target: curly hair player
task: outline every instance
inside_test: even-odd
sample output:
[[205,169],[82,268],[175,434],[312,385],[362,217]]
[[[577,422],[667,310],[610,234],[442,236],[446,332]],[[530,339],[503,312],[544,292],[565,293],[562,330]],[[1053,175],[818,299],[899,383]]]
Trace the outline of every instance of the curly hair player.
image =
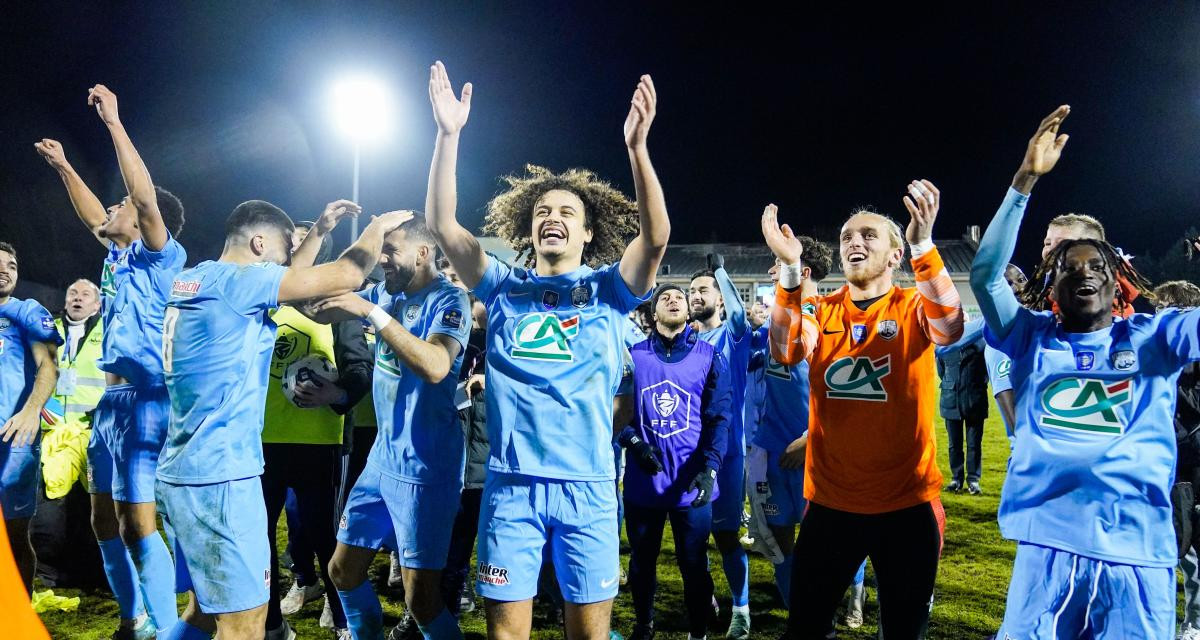
[[[802,298],[802,244],[787,225],[779,227],[776,207],[768,204],[762,219],[764,238],[782,264],[770,326],[770,355],[784,366],[808,360],[811,395],[804,494],[809,504],[795,544],[787,637],[824,638],[839,602],[865,557],[871,558],[878,581],[881,633],[890,638],[917,638],[927,624],[944,531],[944,513],[939,499],[942,477],[937,467],[933,426],[934,398],[934,345],[954,344],[964,330],[962,304],[930,236],[941,196],[931,182],[924,180],[910,182],[904,202],[912,217],[905,231],[884,215],[859,210],[843,224],[840,235],[840,257],[848,285],[827,296]],[[893,284],[893,273],[903,260],[905,238],[912,249],[916,286],[904,289]]]
[[[428,224],[458,274],[488,308],[488,426],[491,454],[480,514],[477,591],[486,599],[489,638],[529,638],[532,608],[543,548],[548,545],[564,599],[568,639],[606,639],[619,578],[615,467],[611,452],[613,396],[620,380],[626,315],[647,299],[669,238],[670,225],[660,185],[651,164],[646,142],[656,105],[655,88],[649,76],[641,77],[625,120],[624,134],[637,194],[637,206],[588,171],[574,170],[559,174],[531,167],[528,176],[507,178],[511,188],[489,202],[486,229],[497,234],[526,256],[526,268],[513,268],[484,253],[475,237],[456,221],[455,169],[459,134],[469,115],[471,86],[464,85],[461,100],[456,98],[440,62],[431,69],[430,95],[439,129],[430,178]],[[626,235],[640,228],[638,235],[626,244]],[[592,268],[619,258],[619,263]]]
[[1172,416],[1177,377],[1184,366],[1200,358],[1195,336],[1200,328],[1200,311],[1166,310],[1154,316],[1136,313],[1125,319],[1113,316],[1112,304],[1120,278],[1152,301],[1148,284],[1106,241],[1093,239],[1064,240],[1048,254],[1024,291],[1027,305],[1039,309],[1053,297],[1059,313],[1030,311],[1009,296],[1002,272],[1015,247],[1021,220],[1033,185],[1056,165],[1068,136],[1057,133],[1070,108],[1064,105],[1045,118],[1029,142],[1021,165],[1002,204],[982,238],[970,281],[987,322],[987,341],[1010,357],[1017,406],[1014,443],[998,514],[1002,535],[1018,542],[1004,620],[998,638],[1108,637],[1171,638],[1174,633],[1176,552],[1169,495],[1175,463],[1175,438]]

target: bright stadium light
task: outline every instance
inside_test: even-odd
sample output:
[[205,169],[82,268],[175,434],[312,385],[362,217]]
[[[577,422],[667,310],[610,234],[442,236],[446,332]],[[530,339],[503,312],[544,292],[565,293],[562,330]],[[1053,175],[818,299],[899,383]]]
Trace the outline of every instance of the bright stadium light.
[[[392,110],[393,101],[386,85],[377,79],[366,75],[351,75],[343,78],[334,83],[330,91],[330,110],[334,125],[338,132],[354,144],[354,168],[351,200],[359,202],[360,154],[362,146],[386,139],[393,125]],[[358,218],[351,218],[351,242],[358,237]]]

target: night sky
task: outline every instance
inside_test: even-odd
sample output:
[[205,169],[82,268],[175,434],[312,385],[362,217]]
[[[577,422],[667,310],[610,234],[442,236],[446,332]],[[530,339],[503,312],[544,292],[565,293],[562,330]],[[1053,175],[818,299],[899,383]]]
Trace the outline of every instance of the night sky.
[[4,82],[0,94],[0,234],[23,254],[21,278],[60,287],[81,276],[97,277],[103,251],[76,220],[60,181],[31,147],[42,136],[60,139],[71,162],[107,205],[125,194],[107,131],[86,101],[87,88],[100,81],[118,93],[121,116],[157,183],[180,195],[189,218],[181,238],[192,264],[219,254],[222,223],[235,205],[252,197],[272,201],[298,219],[312,219],[328,200],[350,196],[352,153],[328,123],[328,88],[339,74],[365,69],[391,84],[398,123],[391,138],[364,152],[361,201],[368,212],[422,207],[435,128],[427,99],[428,65],[443,59],[456,88],[469,79],[475,87],[471,118],[462,136],[459,167],[459,218],[470,228],[481,222],[486,201],[501,188],[496,178],[533,162],[557,169],[586,166],[633,192],[620,129],[639,73],[653,74],[660,99],[649,148],[664,187],[673,223],[672,242],[760,242],[758,218],[765,202],[777,202],[784,222],[828,240],[853,206],[869,204],[907,221],[900,199],[910,178],[928,178],[941,188],[944,200],[934,237],[958,237],[969,224],[987,225],[1039,120],[1060,103],[1072,104],[1064,161],[1036,188],[1018,258],[1031,264],[1048,218],[1070,210],[1096,215],[1108,226],[1111,240],[1133,252],[1160,251],[1200,219],[1200,3],[966,3],[880,10],[864,2],[833,13],[760,10],[692,4],[540,3],[519,6],[435,3],[418,8],[343,2],[255,3],[124,3],[113,7],[54,2],[10,9],[0,27]]

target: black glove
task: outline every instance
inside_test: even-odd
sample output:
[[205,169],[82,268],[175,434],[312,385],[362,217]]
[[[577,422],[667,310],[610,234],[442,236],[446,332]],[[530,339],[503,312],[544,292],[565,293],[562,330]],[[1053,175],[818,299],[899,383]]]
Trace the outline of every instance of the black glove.
[[707,262],[709,270],[714,272],[719,269],[724,268],[724,259],[722,255],[718,253],[707,254]]
[[632,455],[635,463],[645,472],[650,475],[654,475],[663,471],[663,467],[659,461],[659,456],[662,452],[659,448],[648,443],[635,435],[629,438],[627,447]]
[[710,502],[712,495],[712,491],[717,474],[717,471],[706,467],[702,472],[697,475],[689,487],[689,491],[694,490],[698,490],[698,496],[692,501],[691,506],[696,507],[702,507]]

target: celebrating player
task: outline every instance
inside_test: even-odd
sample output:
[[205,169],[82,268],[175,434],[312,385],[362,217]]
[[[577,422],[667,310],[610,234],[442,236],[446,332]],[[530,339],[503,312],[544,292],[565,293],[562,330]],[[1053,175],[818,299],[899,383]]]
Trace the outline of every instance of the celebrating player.
[[1154,316],[1135,314],[1126,319],[1114,318],[1112,304],[1119,279],[1146,296],[1149,284],[1105,241],[1093,239],[1063,240],[1048,254],[1024,291],[1027,302],[1057,301],[1058,313],[1036,312],[1020,306],[1009,294],[1002,272],[1015,247],[1022,216],[1035,182],[1055,166],[1069,137],[1058,130],[1071,109],[1064,105],[1046,117],[1030,140],[1023,161],[1000,208],[983,237],[971,272],[971,283],[988,326],[987,340],[1010,358],[1016,403],[1015,441],[999,508],[1000,533],[1019,542],[1000,637],[1029,638],[1077,637],[1089,631],[1124,638],[1171,638],[1174,631],[1176,550],[1169,493],[1176,459],[1172,413],[1176,379],[1182,367],[1200,358],[1194,337],[1200,328],[1200,311],[1166,310]]
[[[377,262],[384,235],[410,218],[410,214],[390,213],[374,218],[360,238],[335,261],[318,266],[286,268],[294,225],[284,212],[270,203],[256,200],[239,204],[226,221],[226,241],[220,258],[181,272],[173,283],[164,322],[163,363],[171,399],[170,423],[157,474],[157,495],[164,509],[164,520],[175,530],[179,588],[190,591],[190,604],[170,636],[174,639],[207,638],[215,628],[221,638],[261,640],[265,623],[270,566],[265,503],[259,476],[264,470],[261,435],[275,325],[267,312],[283,303],[339,294],[356,288]],[[317,224],[296,253],[304,252],[308,243],[320,244],[324,226]],[[357,211],[354,207],[334,209],[340,219]]]
[[[802,638],[824,638],[836,608],[865,556],[872,560],[878,582],[882,634],[889,638],[916,638],[927,624],[942,541],[944,515],[939,498],[942,479],[936,463],[933,423],[934,346],[951,344],[962,334],[963,316],[960,298],[930,237],[940,204],[940,192],[927,179],[910,183],[903,201],[912,218],[905,230],[881,214],[861,211],[851,216],[840,229],[840,257],[848,285],[829,295],[803,298],[801,283],[803,246],[787,225],[779,226],[776,207],[768,204],[761,219],[765,239],[782,265],[770,327],[770,355],[781,364],[796,365],[807,358],[810,365],[810,415],[805,475],[805,498],[810,501],[796,543],[788,623],[789,635]],[[903,260],[905,239],[911,248],[916,287],[902,288],[893,284],[893,273]]]
[[[128,195],[106,211],[68,162],[58,141],[46,139],[35,145],[39,153],[59,172],[78,217],[108,250],[101,277],[103,328],[102,357],[98,366],[105,372],[107,387],[96,408],[88,454],[94,530],[103,556],[106,575],[117,599],[125,637],[152,638],[156,630],[171,629],[178,616],[172,577],[172,559],[157,529],[154,475],[168,422],[169,400],[163,377],[161,347],[164,310],[173,278],[186,263],[186,252],[176,239],[184,224],[183,206],[173,194],[156,186],[119,118],[117,97],[102,84],[89,90],[88,104],[94,106],[111,135]],[[144,605],[150,617],[149,626],[140,616]]]
[[372,391],[379,431],[365,468],[350,493],[339,527],[338,544],[329,568],[355,640],[382,639],[383,612],[367,575],[378,548],[386,544],[399,554],[406,604],[424,637],[439,640],[463,637],[456,621],[444,604],[439,587],[448,552],[462,484],[466,447],[454,400],[459,371],[470,330],[470,309],[466,293],[436,269],[436,244],[420,214],[385,238],[381,259],[385,281],[359,294],[348,294],[317,303],[319,318],[365,318],[376,330],[376,364]]
[[35,512],[40,472],[41,410],[54,391],[57,378],[56,349],[64,342],[55,327],[53,317],[36,300],[23,300],[12,297],[19,275],[17,252],[8,242],[0,242],[0,418],[4,421],[0,431],[0,510],[5,520],[14,559],[27,592],[31,595],[36,557],[29,534],[29,523]]
[[[477,590],[486,600],[489,636],[504,639],[529,637],[533,599],[544,546],[549,549],[564,598],[567,637],[576,640],[608,638],[612,602],[619,580],[615,477],[611,443],[613,395],[620,379],[625,315],[647,298],[669,237],[670,225],[661,188],[651,165],[646,140],[656,109],[655,88],[649,76],[641,77],[625,122],[624,135],[635,182],[640,233],[627,244],[626,237],[639,229],[631,202],[587,171],[573,170],[560,175],[532,167],[530,176],[508,178],[511,189],[490,201],[486,229],[496,232],[526,257],[529,268],[513,268],[484,253],[475,237],[456,221],[455,170],[459,132],[469,116],[471,85],[464,85],[461,100],[456,98],[441,62],[431,68],[430,95],[439,129],[430,178],[429,228],[462,279],[487,306],[489,328],[487,410],[491,453],[480,518]],[[619,263],[592,269],[596,265],[619,258]]]

